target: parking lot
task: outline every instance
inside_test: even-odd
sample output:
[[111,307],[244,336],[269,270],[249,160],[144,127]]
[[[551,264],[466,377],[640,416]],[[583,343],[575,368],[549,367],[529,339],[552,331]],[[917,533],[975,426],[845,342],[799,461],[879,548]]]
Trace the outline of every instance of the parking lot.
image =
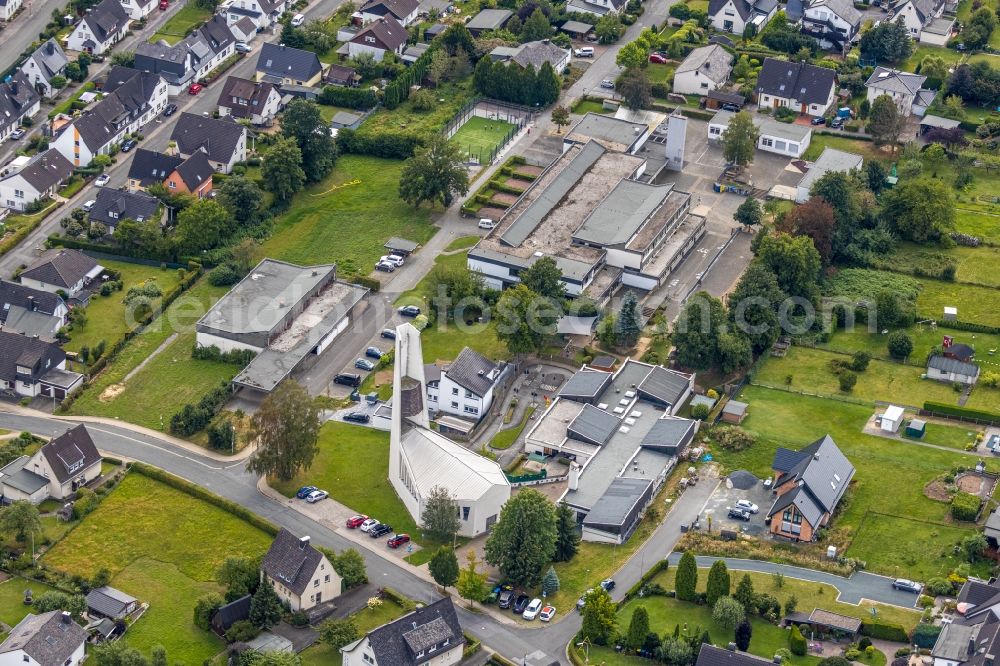
[[[756,536],[766,533],[765,514],[775,500],[770,490],[765,488],[762,482],[758,481],[753,487],[745,490],[730,486],[727,482],[720,483],[716,491],[709,499],[705,507],[705,516],[711,516],[713,530],[720,529],[737,530],[746,534]],[[752,515],[750,521],[746,522],[728,517],[728,508],[734,506],[739,499],[744,499],[756,504],[759,509],[757,513]]]

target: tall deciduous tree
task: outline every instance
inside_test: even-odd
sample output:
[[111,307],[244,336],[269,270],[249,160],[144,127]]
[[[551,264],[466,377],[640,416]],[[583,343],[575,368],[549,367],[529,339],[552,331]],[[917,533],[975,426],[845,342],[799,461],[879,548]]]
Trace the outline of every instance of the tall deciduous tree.
[[251,473],[274,477],[286,481],[291,479],[298,471],[309,467],[318,451],[317,441],[320,427],[319,410],[311,397],[295,380],[285,380],[264,400],[256,414],[251,418],[248,436],[249,441],[257,443],[257,447],[247,463],[247,470]]
[[457,582],[459,575],[459,566],[455,552],[450,546],[443,546],[437,550],[429,563],[429,571],[433,579],[444,588],[452,586]]
[[671,338],[677,352],[677,360],[683,366],[698,370],[706,370],[717,364],[719,360],[718,348],[720,336],[726,331],[727,327],[725,308],[720,301],[706,292],[699,292],[691,297],[680,314],[674,327]]
[[262,201],[262,194],[260,189],[254,181],[244,176],[236,175],[231,175],[222,182],[217,191],[219,201],[232,215],[235,220],[242,223],[249,221],[254,217]]
[[729,596],[730,592],[730,576],[726,565],[724,561],[720,559],[714,562],[709,571],[707,581],[706,596],[706,600],[709,605],[714,606],[716,601],[721,597]]
[[740,622],[746,618],[745,607],[733,598],[728,596],[724,596],[719,598],[713,606],[712,615],[712,619],[718,624],[728,629],[734,628]]
[[603,587],[598,586],[586,593],[581,632],[582,636],[593,643],[604,646],[615,634],[617,630],[617,609],[609,594]]
[[174,244],[180,254],[189,254],[217,247],[233,232],[233,218],[230,211],[218,202],[211,199],[202,199],[180,212],[174,234]]
[[346,618],[338,620],[328,620],[322,623],[319,628],[320,640],[330,646],[337,650],[353,642],[362,636],[354,618],[350,616]]
[[565,288],[562,279],[563,275],[556,262],[552,257],[542,257],[528,268],[521,272],[520,277],[521,283],[535,293],[560,302],[565,296]]
[[0,524],[4,532],[14,535],[18,542],[25,542],[30,536],[38,534],[42,531],[39,510],[36,506],[26,501],[15,501],[0,511]]
[[818,283],[822,262],[811,238],[804,236],[794,236],[784,233],[778,233],[763,237],[757,248],[757,258],[773,271],[782,290],[789,295],[814,300],[818,290]]
[[295,140],[302,154],[302,168],[308,181],[317,182],[327,176],[334,167],[338,154],[337,146],[329,131],[327,124],[321,116],[319,106],[314,102],[302,99],[294,99],[285,109],[281,117],[282,132],[284,136]]
[[447,488],[436,486],[431,489],[426,500],[422,518],[422,529],[435,540],[442,542],[450,542],[458,531],[460,527],[460,522],[458,516],[458,507]]
[[552,120],[554,124],[556,124],[559,133],[561,133],[562,128],[568,125],[570,121],[570,110],[565,106],[561,105],[556,107],[552,110]]
[[621,95],[626,106],[632,109],[641,109],[649,106],[652,99],[652,89],[650,80],[642,69],[633,67],[625,71],[618,84],[618,90]]
[[505,342],[510,352],[516,354],[530,353],[543,349],[548,338],[555,333],[555,325],[562,310],[549,299],[534,292],[521,283],[513,288],[505,290],[498,301],[496,317],[498,338]]
[[409,204],[418,207],[425,202],[439,202],[446,206],[450,206],[456,194],[465,195],[468,191],[468,172],[464,165],[464,157],[460,148],[436,133],[423,148],[419,148],[413,156],[405,162],[401,176],[399,188],[400,197]]
[[342,579],[345,588],[349,589],[367,583],[368,579],[365,561],[360,552],[353,548],[348,548],[338,554],[326,553],[335,571]]
[[557,535],[553,560],[559,562],[571,560],[579,548],[580,536],[577,525],[575,512],[565,502],[560,502],[556,508],[556,525]]
[[905,117],[901,114],[895,101],[888,95],[880,95],[873,102],[868,116],[867,129],[877,146],[891,144],[894,148],[897,143],[905,123]]
[[486,585],[487,575],[478,571],[478,567],[479,563],[474,549],[468,549],[466,557],[467,561],[466,565],[460,572],[457,584],[457,591],[461,597],[471,602],[478,602],[483,600],[486,594]]
[[648,611],[644,606],[638,606],[633,613],[628,628],[626,639],[627,646],[633,650],[637,650],[641,648],[645,642],[650,630]]
[[755,226],[760,225],[763,220],[763,210],[758,200],[752,197],[747,197],[739,206],[733,216],[735,221],[745,227],[748,232]]
[[741,111],[733,116],[728,126],[722,135],[722,143],[724,159],[729,163],[744,167],[752,163],[754,156],[759,135],[759,131],[749,113],[745,111]]
[[780,334],[780,324],[777,313],[778,306],[785,297],[772,270],[761,262],[753,261],[741,277],[735,288],[728,296],[728,313],[733,326],[747,337],[754,352],[758,354],[770,348]]
[[778,226],[779,230],[796,235],[803,235],[811,238],[816,249],[819,253],[823,265],[829,265],[833,258],[833,244],[836,231],[836,220],[833,208],[821,197],[813,197],[804,203],[795,207],[784,216]]
[[294,139],[283,139],[274,143],[264,155],[261,168],[262,178],[266,189],[274,194],[278,199],[286,200],[302,189],[306,180],[306,175],[302,167],[302,154]]
[[544,566],[551,561],[556,542],[556,525],[555,510],[548,498],[532,488],[520,492],[509,500],[502,509],[499,520],[494,527],[485,544],[485,557],[488,562],[498,567],[506,578],[516,585],[532,587],[540,582]]
[[891,228],[902,238],[920,243],[936,241],[943,235],[951,231],[955,225],[955,216],[952,191],[942,180],[922,178],[901,183],[883,196],[883,218],[887,220]]
[[259,583],[259,562],[251,558],[239,556],[228,556],[216,571],[216,581],[227,588],[226,601],[230,602],[254,592]]
[[675,577],[675,586],[677,598],[685,601],[695,601],[697,598],[697,581],[698,575],[696,559],[690,551],[685,551],[680,559]]

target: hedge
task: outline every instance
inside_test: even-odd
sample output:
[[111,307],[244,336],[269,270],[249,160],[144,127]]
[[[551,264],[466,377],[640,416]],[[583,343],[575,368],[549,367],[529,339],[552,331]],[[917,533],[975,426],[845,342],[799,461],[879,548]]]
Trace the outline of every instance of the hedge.
[[994,334],[1000,334],[1000,327],[971,322],[942,320],[937,322],[939,327],[979,333]]
[[380,290],[381,285],[377,279],[361,275],[355,275],[349,277],[348,281],[368,289],[374,293]]
[[655,576],[669,568],[669,561],[666,559],[661,559],[655,563],[652,567],[641,576],[640,580],[627,591],[622,600],[618,605],[620,607],[637,595],[641,589],[651,581]]
[[930,624],[918,624],[913,632],[912,642],[920,648],[932,648],[934,645],[943,627]]
[[492,653],[487,663],[496,666],[517,666],[515,663],[507,659],[496,653]]
[[877,622],[863,622],[860,632],[862,636],[896,642],[901,642],[905,643],[909,641],[909,636],[904,628],[896,624]]
[[416,605],[414,601],[398,592],[394,588],[388,587],[382,587],[382,596],[406,610],[410,611],[415,609]]
[[970,493],[959,491],[953,496],[950,507],[951,516],[955,519],[960,521],[971,522],[975,521],[979,512],[982,502],[978,496]]
[[250,511],[237,503],[221,497],[195,484],[153,466],[139,462],[134,462],[130,465],[130,469],[140,474],[207,502],[232,514],[273,537],[277,535],[279,528],[274,524]]
[[466,644],[463,650],[463,660],[468,658],[477,652],[478,652],[481,647],[481,641],[467,632],[463,631],[463,637],[465,638]]
[[923,410],[939,416],[951,416],[961,418],[965,418],[988,422],[995,425],[1000,424],[1000,414],[992,412],[931,401],[926,401],[923,406]]
[[337,106],[359,110],[367,110],[373,108],[378,102],[375,93],[370,89],[340,87],[332,86],[325,86],[317,97],[317,102],[322,105]]
[[[57,202],[53,202],[44,210],[44,214],[37,212],[30,215],[38,215],[38,219],[29,224],[26,224],[15,231],[11,236],[0,242],[0,256],[4,255],[16,246],[33,231],[54,211],[63,204]],[[8,225],[10,221],[8,218]]]
[[417,148],[423,145],[422,137],[412,133],[381,130],[377,133],[360,133],[356,130],[345,128],[338,131],[337,140],[338,146],[342,152],[394,159],[406,159],[412,156]]

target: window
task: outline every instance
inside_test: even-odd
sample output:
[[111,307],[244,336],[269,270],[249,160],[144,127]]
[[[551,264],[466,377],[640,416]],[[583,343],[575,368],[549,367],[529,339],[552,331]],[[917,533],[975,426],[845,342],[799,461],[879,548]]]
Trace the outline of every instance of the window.
[[774,143],[772,139],[766,137],[761,139],[761,145],[765,147],[773,147]]
[[175,189],[176,187],[176,182],[172,180],[169,180],[168,183],[168,187],[172,189]]
[[24,198],[24,191],[15,189],[14,192],[15,198],[22,199]]
[[371,664],[375,664],[373,657],[372,657],[366,652],[367,653],[363,653],[362,657],[365,662]]
[[451,402],[451,407],[455,409],[457,409],[459,406],[458,402],[454,401]]
[[324,579],[325,584],[326,583],[329,583],[331,578],[329,574],[327,574]]
[[473,399],[477,397],[471,391],[467,390],[465,392],[465,398],[469,399]]
[[717,136],[721,135],[723,129],[717,126],[710,126],[709,131],[711,135]]
[[314,588],[317,587],[319,587],[320,583],[320,581],[317,577],[317,579],[314,579]]
[[459,395],[459,390],[457,387],[452,389],[452,395]]
[[467,506],[463,506],[462,509],[462,518],[464,521],[468,521],[470,515],[470,511],[471,507]]
[[480,410],[476,407],[468,405],[464,405],[464,412],[467,413],[471,414],[478,415],[479,411]]

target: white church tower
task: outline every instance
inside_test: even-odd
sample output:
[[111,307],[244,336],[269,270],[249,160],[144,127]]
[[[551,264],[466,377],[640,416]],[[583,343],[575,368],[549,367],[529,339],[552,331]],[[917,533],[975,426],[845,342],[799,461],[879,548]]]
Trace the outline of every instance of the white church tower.
[[686,132],[688,119],[676,110],[668,117],[668,122],[666,142],[666,162],[665,167],[670,170],[679,171],[683,169],[686,140]]

